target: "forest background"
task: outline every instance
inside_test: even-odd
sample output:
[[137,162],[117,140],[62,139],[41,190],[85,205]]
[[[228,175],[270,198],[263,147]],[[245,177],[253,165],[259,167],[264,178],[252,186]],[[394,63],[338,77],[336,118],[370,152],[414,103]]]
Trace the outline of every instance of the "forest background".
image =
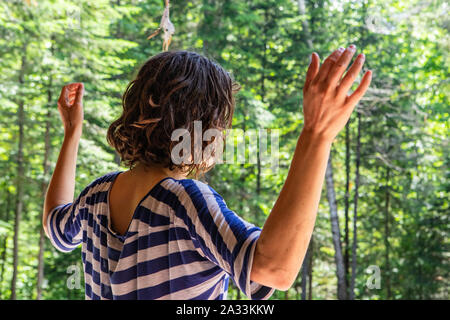
[[[449,287],[449,80],[449,24],[448,3],[443,0],[404,1],[358,0],[206,0],[180,1],[172,0],[171,19],[176,29],[170,48],[196,51],[218,62],[231,72],[242,88],[238,94],[233,129],[280,129],[279,169],[275,172],[258,157],[257,163],[220,164],[205,178],[227,201],[228,206],[245,219],[262,227],[283,184],[303,122],[301,109],[303,84],[311,53],[315,51],[323,58],[336,48],[353,44],[366,55],[366,68],[374,71],[371,87],[334,143],[329,162],[316,225],[304,264],[295,284],[287,292],[277,291],[271,299],[448,299]],[[159,25],[164,4],[163,0],[78,0],[1,0],[0,5],[0,299],[85,299],[80,248],[66,255],[55,250],[44,236],[41,226],[43,199],[62,142],[63,132],[56,105],[61,87],[69,82],[83,82],[85,86],[85,122],[77,166],[76,195],[94,179],[110,171],[123,170],[114,151],[105,141],[106,128],[121,112],[121,95],[141,64],[162,50],[162,36],[146,39]],[[231,282],[228,299],[246,299]],[[79,275],[82,284],[75,284]]]

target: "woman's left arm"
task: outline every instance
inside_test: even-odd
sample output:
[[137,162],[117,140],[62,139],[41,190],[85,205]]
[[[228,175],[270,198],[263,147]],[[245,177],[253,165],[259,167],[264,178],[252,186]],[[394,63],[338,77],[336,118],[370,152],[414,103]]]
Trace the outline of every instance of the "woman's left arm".
[[58,102],[58,108],[64,127],[64,139],[56,165],[46,193],[43,211],[43,218],[42,222],[46,235],[49,236],[47,228],[47,218],[50,211],[56,207],[63,204],[72,203],[75,189],[75,179],[76,165],[79,142],[82,133],[83,111],[83,101],[84,87],[82,83],[72,83],[63,87]]

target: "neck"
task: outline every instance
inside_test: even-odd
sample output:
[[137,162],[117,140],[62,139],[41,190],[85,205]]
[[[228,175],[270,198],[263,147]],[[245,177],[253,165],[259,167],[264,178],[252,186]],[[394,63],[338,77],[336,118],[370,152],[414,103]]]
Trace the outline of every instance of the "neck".
[[131,169],[130,168],[130,173],[138,175],[154,175],[171,177],[177,179],[182,179],[186,178],[186,173],[184,173],[179,170],[169,170],[169,168],[165,168],[161,166],[157,165],[145,165],[140,163]]

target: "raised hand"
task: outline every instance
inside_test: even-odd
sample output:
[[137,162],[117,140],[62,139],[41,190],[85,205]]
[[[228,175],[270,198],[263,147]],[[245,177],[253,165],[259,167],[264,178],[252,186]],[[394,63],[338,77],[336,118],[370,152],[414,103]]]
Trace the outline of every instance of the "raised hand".
[[325,60],[321,66],[319,57],[317,53],[313,53],[311,57],[311,62],[307,72],[303,93],[304,130],[309,132],[318,137],[331,141],[336,137],[340,130],[344,127],[356,105],[360,100],[367,90],[371,82],[372,74],[370,70],[365,73],[357,89],[350,95],[347,94],[363,66],[365,59],[364,53],[359,54],[356,59],[343,78],[343,75],[355,52],[356,48],[353,44],[346,49],[342,48],[337,49]]
[[75,187],[75,177],[78,148],[82,130],[83,114],[83,107],[82,103],[84,88],[83,83],[72,83],[63,87],[58,102],[58,108],[64,127],[64,138],[55,168],[45,197],[43,218],[42,222],[44,227],[45,233],[49,236],[47,228],[47,219],[49,211],[59,205],[73,202],[73,198]]
[[83,101],[84,87],[83,83],[72,83],[67,85],[62,88],[60,96],[58,100],[58,110],[60,114],[64,127],[65,135],[74,135],[81,136],[82,126],[84,116],[83,113]]
[[371,72],[367,71],[355,92],[348,96],[347,93],[361,69],[364,61],[364,55],[360,54],[345,75],[343,75],[355,52],[355,47],[351,46],[345,50],[341,48],[333,52],[324,62],[321,67],[318,55],[314,53],[307,74],[303,93],[304,127],[299,137],[287,177],[279,196],[262,230],[256,246],[250,279],[256,282],[282,290],[287,290],[294,283],[302,264],[313,230],[317,213],[326,170],[332,143],[336,135],[345,125],[355,106],[367,90],[371,80]]

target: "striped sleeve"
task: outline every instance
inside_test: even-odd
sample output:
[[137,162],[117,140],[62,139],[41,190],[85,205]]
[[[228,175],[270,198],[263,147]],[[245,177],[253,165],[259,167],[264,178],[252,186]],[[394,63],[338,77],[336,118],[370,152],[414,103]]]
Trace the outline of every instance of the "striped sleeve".
[[53,246],[60,251],[65,252],[73,251],[82,242],[81,213],[81,201],[85,195],[87,188],[86,188],[73,203],[64,204],[57,206],[50,211],[47,217],[47,228],[50,240]]
[[273,294],[275,289],[259,284],[250,280],[250,276],[256,244],[261,232],[260,228],[244,220],[228,208],[223,198],[211,187],[197,180],[187,179],[182,181],[184,189],[180,198],[182,206],[177,214],[184,222],[196,246],[200,249],[204,256],[228,273],[238,287],[249,299],[256,300],[268,299]]
[[102,202],[106,203],[107,192],[98,192],[98,187],[105,183],[109,183],[115,176],[116,172],[111,172],[96,179],[84,188],[74,202],[60,205],[52,209],[48,214],[46,223],[49,236],[52,245],[60,251],[65,252],[73,251],[77,247],[80,245],[83,239],[82,220],[87,219],[88,213],[88,205],[94,205],[98,202]]

